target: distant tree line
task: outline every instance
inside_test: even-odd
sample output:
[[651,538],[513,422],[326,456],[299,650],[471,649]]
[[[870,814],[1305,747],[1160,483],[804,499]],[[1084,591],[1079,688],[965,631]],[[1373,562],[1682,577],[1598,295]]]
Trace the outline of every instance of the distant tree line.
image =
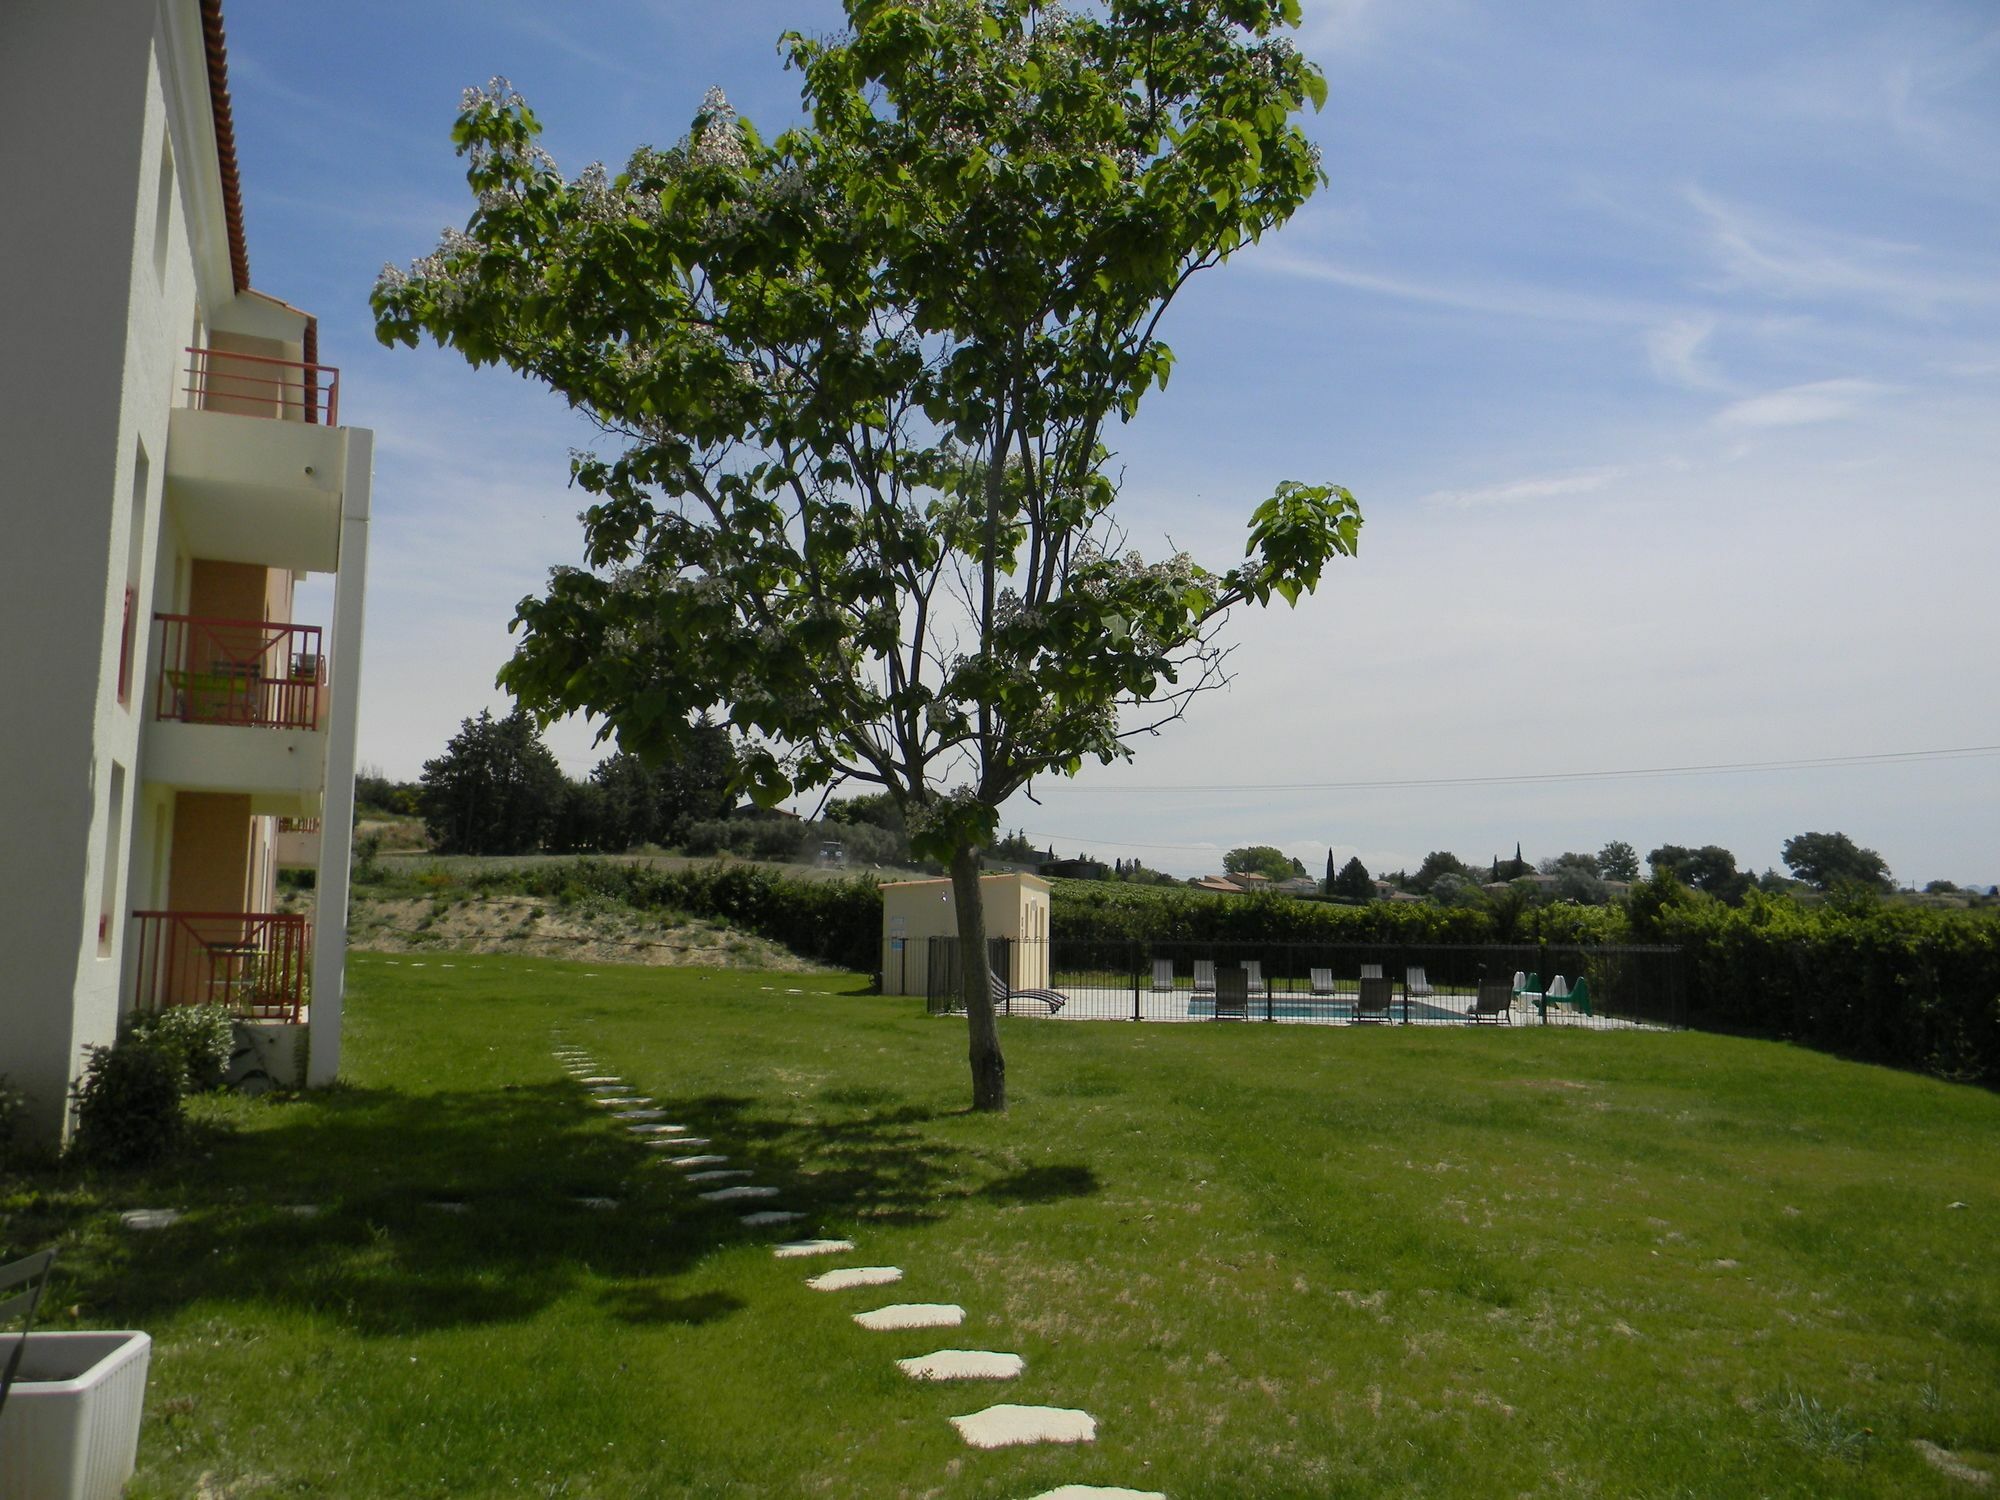
[[886,796],[860,797],[830,804],[821,823],[782,814],[736,809],[733,788],[741,754],[726,727],[703,720],[694,723],[680,753],[655,765],[621,751],[605,757],[581,781],[567,777],[546,746],[531,716],[518,707],[500,718],[485,710],[463,722],[440,755],[426,762],[417,784],[396,784],[374,772],[357,778],[357,810],[383,816],[420,816],[431,848],[444,854],[620,853],[647,846],[779,861],[813,858],[828,843],[838,844],[850,863],[908,863],[908,841],[900,814]]

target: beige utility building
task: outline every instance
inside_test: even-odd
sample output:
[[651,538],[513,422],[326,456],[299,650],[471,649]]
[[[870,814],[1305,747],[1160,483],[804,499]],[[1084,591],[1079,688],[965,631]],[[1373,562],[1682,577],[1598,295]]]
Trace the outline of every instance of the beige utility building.
[[[131,1012],[200,1001],[229,1005],[275,1074],[309,1060],[310,1082],[330,1082],[338,1067],[372,433],[341,424],[339,371],[322,362],[315,317],[251,287],[219,0],[7,0],[0,4],[0,131],[21,150],[0,223],[0,437],[0,677],[0,953],[0,1072],[29,1094],[31,1133],[55,1141],[88,1047],[109,1044]],[[287,861],[316,870],[318,920],[278,909],[275,873]],[[330,619],[297,619],[294,587],[315,573],[333,579]]]
[[[931,937],[957,938],[957,911],[950,879],[936,879],[883,884],[882,990],[890,995],[925,995],[927,991]],[[1049,946],[1050,884],[1037,876],[1025,873],[984,875],[980,881],[988,939],[1011,939],[1010,973],[1001,976],[1015,990],[1047,987],[1049,980]]]

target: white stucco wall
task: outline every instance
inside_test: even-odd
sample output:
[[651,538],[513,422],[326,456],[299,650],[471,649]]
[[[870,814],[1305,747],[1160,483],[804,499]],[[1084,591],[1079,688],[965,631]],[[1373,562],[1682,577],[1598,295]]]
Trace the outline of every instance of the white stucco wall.
[[[0,546],[0,988],[0,1070],[32,1093],[32,1132],[55,1140],[86,1047],[111,1041],[133,985],[131,910],[167,905],[175,783],[263,792],[267,810],[315,815],[330,766],[351,784],[370,446],[367,433],[260,421],[217,449],[218,434],[249,420],[220,418],[172,445],[172,411],[187,404],[184,350],[214,330],[296,342],[305,315],[232,283],[203,42],[196,0],[0,0],[0,136],[20,146],[0,220]],[[304,737],[175,725],[182,743],[150,766],[146,728],[156,684],[157,612],[186,612],[191,561],[220,514],[239,560],[287,568],[356,568],[341,584],[330,648],[338,689],[327,728]],[[136,588],[129,699],[118,699],[127,584]],[[205,507],[180,517],[166,481],[175,459]],[[347,858],[349,784],[336,836],[330,821],[323,857]],[[192,768],[180,763],[198,739],[235,734]],[[360,506],[336,477],[359,452]],[[261,472],[268,477],[269,511],[248,510]],[[337,928],[328,962],[345,959]],[[339,982],[327,983],[337,1027]]]
[[[136,619],[150,619],[153,550],[178,349],[186,342],[196,299],[180,148],[166,102],[177,68],[154,6],[82,0],[8,6],[0,55],[0,137],[23,146],[0,227],[0,349],[0,519],[7,541],[0,551],[0,697],[17,731],[0,735],[0,951],[8,956],[0,988],[0,1068],[32,1092],[37,1133],[53,1135],[83,1046],[110,1040],[117,1020],[129,846],[136,823],[141,660],[134,663],[131,702],[119,704],[117,676],[127,580],[137,571]],[[160,244],[160,167],[171,151],[174,168]],[[133,492],[141,447],[148,461],[135,538]],[[122,808],[109,806],[114,764],[124,766]],[[99,956],[98,916],[108,904],[110,953]],[[115,823],[121,847],[105,848]]]

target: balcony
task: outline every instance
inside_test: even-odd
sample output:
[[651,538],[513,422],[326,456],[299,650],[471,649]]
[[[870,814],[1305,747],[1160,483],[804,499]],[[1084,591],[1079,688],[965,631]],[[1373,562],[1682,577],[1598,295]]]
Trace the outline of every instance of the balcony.
[[309,817],[287,817],[279,820],[275,833],[273,855],[275,863],[282,868],[317,867],[320,861],[322,842],[321,819]]
[[321,627],[272,622],[155,614],[162,627],[161,669],[156,698],[156,718],[181,722],[317,730],[323,722],[326,679]]
[[337,426],[339,375],[337,368],[190,345],[187,392],[194,406],[203,410],[304,422],[330,427]]
[[150,1012],[181,1005],[220,1004],[242,1019],[296,1023],[303,1019],[309,995],[311,923],[299,914],[137,911],[136,1010]]
[[324,784],[329,701],[321,627],[278,622],[159,614],[160,644],[153,690],[154,707],[143,747],[148,781],[182,790],[251,794],[253,813],[311,817],[318,813]]
[[304,571],[337,571],[346,445],[338,426],[338,371],[325,366],[191,347],[186,389],[194,404],[170,412],[166,480],[185,544],[192,555]]

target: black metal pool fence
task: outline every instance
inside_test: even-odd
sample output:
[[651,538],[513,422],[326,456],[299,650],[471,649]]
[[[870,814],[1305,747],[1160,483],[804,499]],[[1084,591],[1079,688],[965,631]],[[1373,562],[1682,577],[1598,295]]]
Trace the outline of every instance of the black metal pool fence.
[[[1146,942],[1056,938],[1035,940],[990,939],[990,972],[1004,982],[1011,998],[999,1004],[1004,1014],[1102,1020],[1195,1021],[1235,1018],[1237,994],[1245,996],[1241,1016],[1249,1021],[1344,1023],[1383,1018],[1398,1024],[1557,1024],[1608,1029],[1685,1027],[1687,967],[1680,947],[1643,945]],[[929,938],[925,1004],[932,1015],[963,1011],[958,938]],[[1223,1004],[1218,1008],[1216,975],[1222,975]],[[1224,971],[1247,973],[1249,983]]]

